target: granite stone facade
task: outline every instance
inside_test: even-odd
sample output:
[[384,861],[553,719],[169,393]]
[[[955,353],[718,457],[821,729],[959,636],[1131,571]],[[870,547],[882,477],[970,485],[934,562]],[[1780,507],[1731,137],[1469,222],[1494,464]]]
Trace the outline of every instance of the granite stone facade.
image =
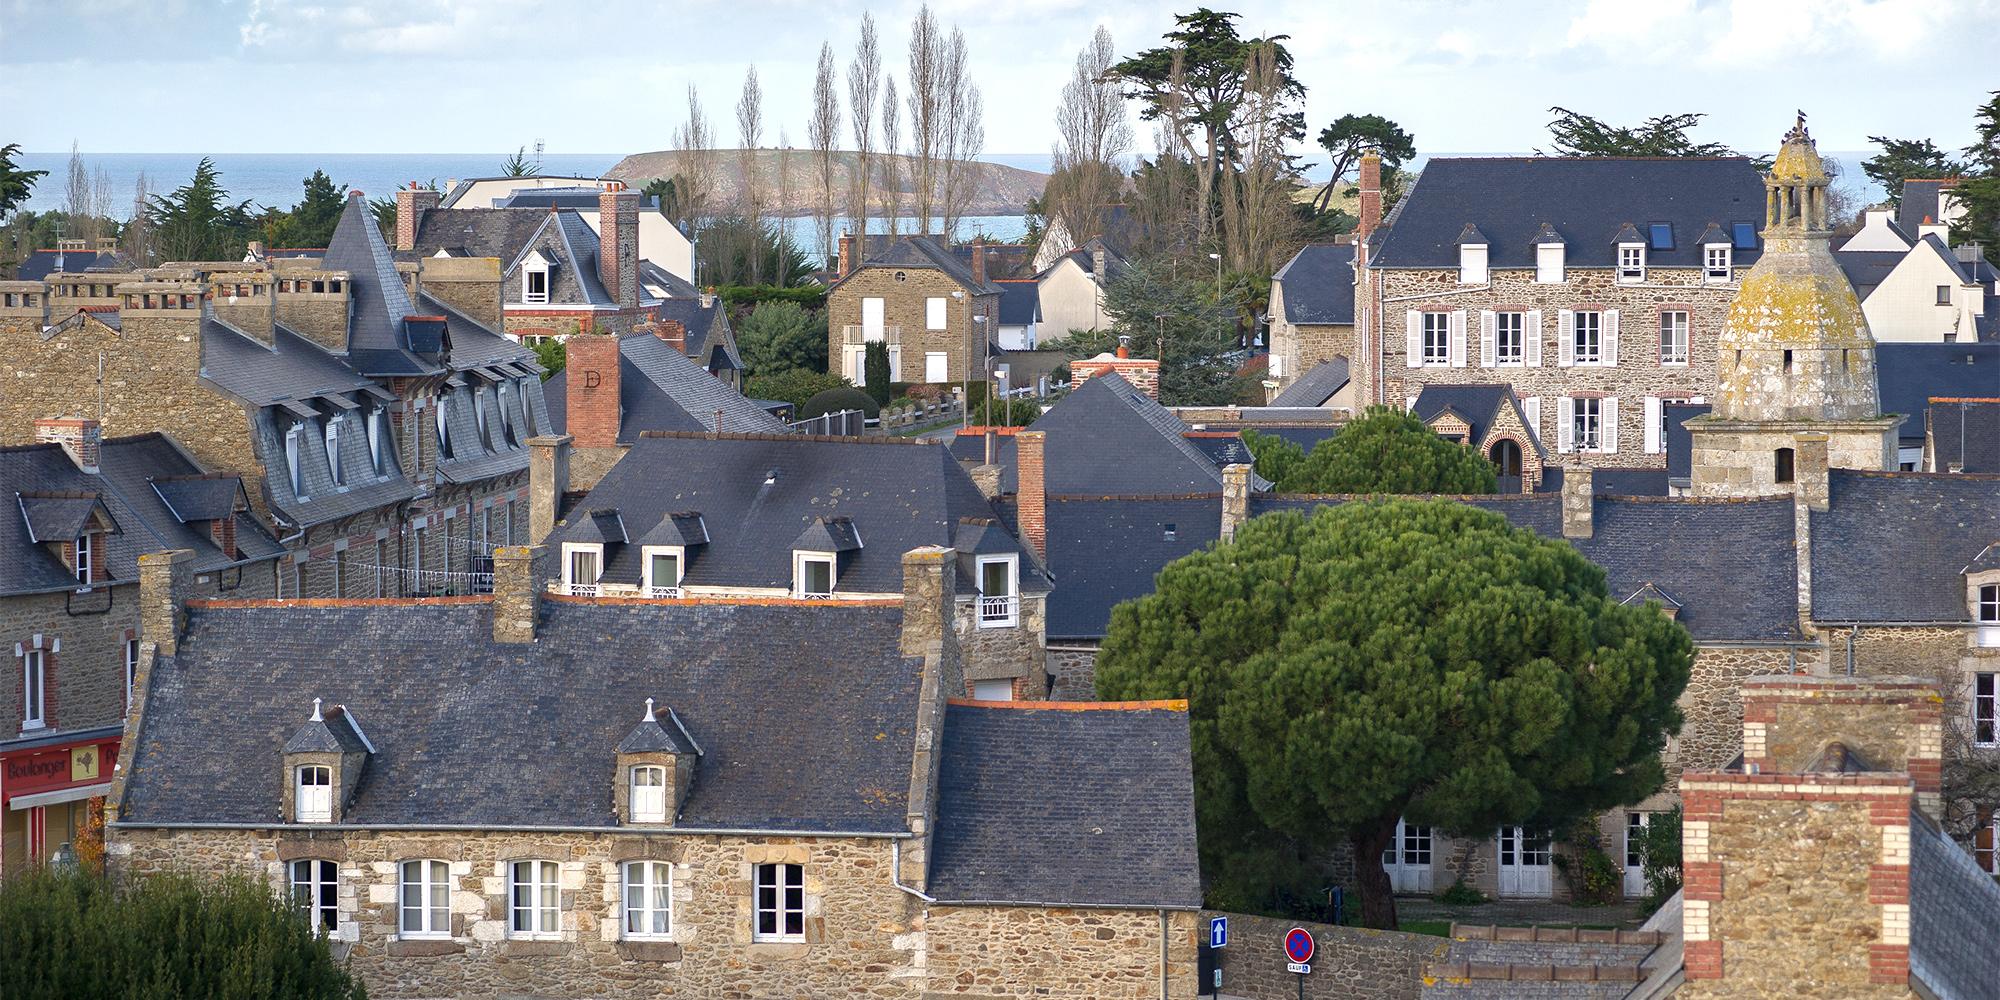
[[[943,383],[959,383],[969,376],[981,378],[980,367],[986,359],[975,317],[989,317],[988,326],[998,324],[999,295],[974,293],[942,270],[920,267],[865,264],[829,292],[827,304],[830,367],[837,373],[852,377],[860,373],[864,299],[883,299],[883,322],[892,364],[892,380],[913,383],[932,381],[926,369],[927,354],[944,354]],[[943,298],[946,326],[937,330],[929,329],[927,300]]]

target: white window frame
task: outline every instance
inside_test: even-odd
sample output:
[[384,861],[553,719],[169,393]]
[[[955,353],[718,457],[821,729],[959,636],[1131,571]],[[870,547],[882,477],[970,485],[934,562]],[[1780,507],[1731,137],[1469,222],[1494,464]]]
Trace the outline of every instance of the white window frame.
[[[446,939],[450,937],[450,900],[451,886],[450,865],[445,861],[433,859],[411,859],[398,865],[397,926],[399,939]],[[413,888],[418,894],[418,903],[412,907],[409,899]]]
[[384,459],[384,440],[382,436],[382,407],[379,403],[370,407],[365,418],[365,428],[368,439],[372,472],[378,477],[385,474],[386,466]]
[[1565,245],[1558,243],[1537,245],[1537,258],[1536,283],[1547,284],[1562,284],[1565,279]]
[[1731,245],[1726,243],[1704,245],[1704,281],[1710,283],[1726,283],[1733,279],[1733,253]]
[[666,767],[654,764],[633,765],[628,772],[628,809],[631,823],[666,823],[668,818],[665,795],[666,779]]
[[[332,823],[333,786],[332,770],[329,766],[318,764],[305,764],[294,767],[294,808],[293,823]],[[314,782],[311,778],[323,779]]]
[[441,462],[451,456],[450,436],[447,412],[447,401],[450,395],[450,391],[442,391],[436,395],[434,423],[438,448],[438,457]]
[[303,421],[294,420],[286,432],[285,447],[289,482],[296,497],[302,500],[306,498],[302,476],[301,450],[302,446]]
[[1973,675],[1972,732],[1974,745],[1981,747],[2000,746],[2000,673],[1988,672],[1978,672]]
[[[979,628],[996,628],[1011,627],[1018,624],[1020,599],[1018,581],[1019,565],[1017,555],[988,555],[976,557],[977,623]],[[987,566],[1005,566],[1006,589],[1004,594],[990,594],[985,591]]]
[[[563,542],[562,549],[561,583],[565,593],[580,596],[596,596],[599,591],[599,582],[604,571],[604,545],[597,543]],[[590,581],[575,580],[576,560],[577,555],[589,555],[594,561],[595,576]]]
[[948,381],[948,352],[925,352],[924,356],[925,374],[925,380],[928,384]]
[[126,639],[124,646],[126,708],[129,713],[132,706],[136,685],[136,674],[140,652],[140,640],[136,638]]
[[508,937],[513,939],[542,940],[560,939],[562,930],[561,873],[558,862],[541,859],[524,859],[510,862],[508,870]]
[[2000,647],[2000,582],[1976,584],[1973,593],[1973,611],[1978,630],[1975,639],[1977,645],[1984,648]]
[[[1013,701],[1012,679],[996,679],[976,680],[972,682],[972,699],[979,701],[1009,702]],[[995,689],[1005,689],[1003,693]],[[994,697],[997,692],[1000,697]]]
[[23,715],[22,730],[40,729],[46,726],[46,651],[37,646],[22,650],[23,688]]
[[[1605,339],[1604,322],[1605,312],[1600,310],[1576,310],[1571,313],[1571,322],[1565,334],[1569,339],[1572,363],[1577,366],[1599,366],[1603,364]],[[1584,350],[1586,326],[1591,337],[1590,345],[1591,351],[1587,356]]]
[[1620,243],[1617,248],[1617,279],[1619,283],[1628,284],[1643,283],[1645,279],[1647,251],[1645,243]]
[[1488,280],[1488,246],[1484,244],[1460,244],[1459,249],[1459,283],[1474,285],[1485,284]]
[[[1691,312],[1681,309],[1663,309],[1658,314],[1659,346],[1659,363],[1664,367],[1687,367],[1691,353]],[[1674,317],[1679,317],[1678,325],[1671,325]],[[1670,353],[1670,347],[1677,347],[1677,351]]]
[[503,381],[496,384],[495,389],[503,440],[508,445],[518,445],[514,431],[507,403],[508,389],[511,383]]
[[474,405],[476,428],[482,440],[490,441],[488,416],[483,392],[474,387],[471,392]]
[[[827,598],[833,594],[838,584],[838,562],[836,553],[794,551],[794,597],[801,599]],[[828,586],[824,593],[807,591],[806,566],[816,563],[824,563],[827,567]]]
[[1603,398],[1581,396],[1571,399],[1571,425],[1570,440],[1575,451],[1582,453],[1597,453],[1602,450],[1604,438],[1603,425]]
[[[549,300],[549,272],[546,266],[536,266],[532,264],[523,267],[522,302],[528,304],[546,304]],[[535,291],[535,277],[540,279],[540,291]]]
[[1421,352],[1420,359],[1423,367],[1449,366],[1451,361],[1451,313],[1441,311],[1423,311],[1420,318]]
[[334,485],[339,486],[346,484],[339,446],[339,429],[345,418],[344,414],[327,417],[324,421],[323,435],[329,463],[329,468]]
[[[1524,367],[1527,359],[1528,315],[1525,311],[1511,310],[1494,312],[1493,364],[1498,367]],[[1512,321],[1513,349],[1511,357],[1507,350],[1510,317]]]
[[73,540],[74,577],[86,587],[93,582],[93,577],[95,546],[93,533],[87,531]]
[[941,296],[926,297],[925,304],[925,319],[927,331],[940,331],[948,329],[948,308],[949,298]]
[[[657,598],[681,597],[681,585],[686,569],[685,546],[642,546],[642,586],[647,596]],[[654,572],[654,559],[659,556],[672,556],[675,560],[675,578],[667,582],[657,579]]]
[[[763,863],[756,865],[753,884],[753,913],[752,940],[756,942],[804,942],[805,904],[803,865],[787,863]],[[788,897],[795,893],[798,905],[792,906]],[[766,904],[766,890],[770,891],[770,905]],[[765,930],[767,916],[772,930]],[[796,930],[791,930],[795,920]]]
[[339,863],[326,859],[302,858],[290,861],[287,875],[294,907],[306,916],[317,933],[330,936],[339,930]]
[[644,859],[624,862],[620,867],[621,900],[621,936],[627,940],[671,940],[673,935],[673,866],[670,862]]

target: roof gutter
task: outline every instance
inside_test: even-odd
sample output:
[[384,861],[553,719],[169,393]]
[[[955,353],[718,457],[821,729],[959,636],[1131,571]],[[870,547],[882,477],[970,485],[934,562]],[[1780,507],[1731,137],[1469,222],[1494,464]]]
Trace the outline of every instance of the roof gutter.
[[970,900],[924,898],[941,906],[1054,908],[1105,910],[1153,910],[1163,912],[1196,912],[1202,908],[1197,905],[1172,905],[1152,902],[1108,903],[1087,903],[1035,900]]
[[656,836],[772,836],[903,840],[915,836],[907,831],[864,831],[745,828],[713,828],[677,827],[654,829],[637,829],[628,827],[552,826],[493,824],[303,824],[276,822],[188,822],[127,820],[121,819],[108,825],[124,829],[263,830],[278,832],[311,831],[375,832],[380,831],[411,832],[464,832],[573,833]]
[[1924,621],[1916,620],[1907,621],[1891,620],[1852,620],[1818,619],[1815,624],[1823,626],[1856,628],[1854,627],[1942,627],[1968,629],[1975,627],[1976,623],[1969,620]]

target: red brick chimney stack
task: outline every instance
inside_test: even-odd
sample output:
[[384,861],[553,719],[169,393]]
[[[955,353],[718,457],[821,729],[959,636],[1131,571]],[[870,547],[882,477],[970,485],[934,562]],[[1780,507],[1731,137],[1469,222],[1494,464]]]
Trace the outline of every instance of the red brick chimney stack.
[[850,275],[854,268],[855,239],[852,234],[844,232],[839,238],[838,245],[838,258],[837,263],[838,277],[843,279]]
[[984,286],[987,282],[986,253],[986,245],[983,237],[975,237],[972,247],[971,263],[974,285]]
[[616,443],[621,419],[619,371],[619,338],[613,334],[574,335],[566,341],[566,396],[567,430],[577,448],[610,447]]
[[601,283],[621,308],[636,309],[639,302],[638,279],[638,218],[640,198],[638,192],[630,190],[621,182],[614,182],[599,194],[599,238],[598,270]]
[[407,187],[398,189],[396,193],[397,211],[395,250],[410,251],[415,249],[415,241],[423,215],[428,211],[439,206],[442,197],[439,191],[419,188],[414,180]]
[[662,320],[654,324],[654,331],[657,336],[678,351],[685,353],[686,345],[686,329],[684,324],[677,320]]
[[102,435],[100,421],[85,417],[38,418],[33,422],[36,441],[58,443],[81,472],[94,475],[99,473]]
[[1363,153],[1359,168],[1359,219],[1355,232],[1356,242],[1365,241],[1370,233],[1380,225],[1382,214],[1381,158],[1378,152],[1370,150]]

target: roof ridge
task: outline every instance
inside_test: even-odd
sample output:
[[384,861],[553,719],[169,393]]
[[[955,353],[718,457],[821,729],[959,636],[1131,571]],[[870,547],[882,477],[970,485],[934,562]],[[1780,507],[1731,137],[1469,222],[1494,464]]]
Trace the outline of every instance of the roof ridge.
[[156,430],[147,432],[111,437],[102,438],[100,444],[105,445],[135,443],[152,439],[166,438],[166,432]]
[[881,445],[931,445],[936,443],[920,439],[871,435],[865,436],[782,434],[763,432],[715,432],[647,430],[640,432],[639,438],[715,440],[780,441],[801,441]]
[[996,709],[1070,711],[1136,711],[1159,710],[1188,712],[1188,701],[1184,699],[1088,702],[1080,701],[995,701],[955,697],[946,699],[949,705],[957,707]]
[[1224,495],[1219,492],[1168,494],[1052,494],[1045,497],[1045,501],[1069,501],[1082,502],[1105,501],[1143,501],[1215,499],[1219,500]]
[[2000,482],[2000,473],[1970,473],[1930,472],[1910,470],[1868,470],[1835,468],[1829,471],[1861,477],[1887,479],[1906,478],[1915,478],[1949,480],[1964,480],[1982,482]]

